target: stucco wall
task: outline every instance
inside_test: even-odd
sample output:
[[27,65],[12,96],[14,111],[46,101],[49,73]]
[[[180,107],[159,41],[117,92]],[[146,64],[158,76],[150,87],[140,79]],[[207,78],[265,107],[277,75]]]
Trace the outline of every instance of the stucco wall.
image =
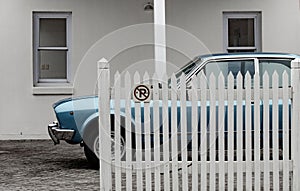
[[[142,70],[143,66],[153,71],[152,61],[146,60],[153,58],[153,35],[153,31],[146,29],[147,32],[138,37],[151,44],[142,46],[130,46],[125,50],[118,50],[116,55],[107,53],[97,42],[108,34],[120,28],[135,24],[153,22],[153,14],[144,12],[143,5],[148,1],[134,0],[123,1],[119,0],[0,0],[0,62],[1,66],[0,85],[0,139],[41,138],[48,138],[46,128],[48,123],[55,119],[51,106],[54,101],[70,96],[62,95],[33,95],[32,24],[32,11],[72,11],[72,66],[71,77],[74,84],[74,96],[92,94],[95,86],[95,82],[89,83],[96,75],[95,70],[96,60],[107,54],[112,63],[112,72],[118,70],[122,71],[129,67],[131,71]],[[298,0],[290,0],[286,1],[280,0],[200,0],[166,0],[166,20],[168,25],[172,25],[185,30],[178,29],[173,35],[167,35],[168,40],[176,38],[176,32],[182,32],[187,31],[187,36],[179,36],[176,42],[168,42],[169,47],[167,56],[172,69],[182,66],[190,57],[209,52],[223,52],[223,11],[262,11],[262,51],[268,51],[300,53],[300,39],[299,35],[300,27],[300,8]],[[121,40],[119,33],[112,43],[112,48],[127,41],[125,39]],[[185,43],[191,41],[194,38],[200,40],[194,45]]]
[[[0,85],[0,139],[39,138],[49,138],[46,129],[47,125],[55,119],[51,106],[56,101],[62,98],[72,96],[70,95],[33,95],[33,81],[32,34],[32,11],[72,11],[72,57],[71,61],[72,65],[72,77],[73,83],[77,67],[80,63],[89,48],[102,37],[115,30],[125,26],[152,21],[152,15],[144,12],[143,8],[144,2],[137,0],[127,0],[125,1],[113,0],[31,0],[0,0],[0,50],[1,54],[0,59],[1,66]],[[75,95],[79,92],[74,88]]]
[[[300,30],[300,4],[298,0],[290,0],[286,1],[280,0],[250,0],[200,0],[202,1],[190,0],[185,1],[177,0],[166,0],[167,24],[177,26],[186,30],[197,37],[208,49],[211,53],[224,52],[223,23],[223,12],[236,12],[240,11],[255,12],[261,12],[262,16],[262,51],[280,52],[284,52],[300,54],[300,36],[298,31]],[[168,57],[176,62],[176,59]]]

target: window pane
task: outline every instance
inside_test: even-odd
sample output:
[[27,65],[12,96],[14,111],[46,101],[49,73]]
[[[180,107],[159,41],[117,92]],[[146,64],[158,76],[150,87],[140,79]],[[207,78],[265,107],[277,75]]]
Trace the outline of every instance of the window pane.
[[252,77],[253,76],[255,71],[254,70],[254,61],[252,60],[234,60],[232,61],[220,61],[207,63],[205,67],[205,72],[208,77],[212,72],[215,76],[217,76],[222,72],[224,76],[228,76],[230,72],[236,77],[239,71],[243,75],[245,75],[248,71]]
[[255,46],[254,27],[254,19],[252,18],[241,18],[235,19],[237,18],[230,18],[232,19],[228,19],[228,39],[229,47],[242,47]]
[[[282,60],[271,59],[267,60],[260,60],[259,62],[259,66],[260,78],[263,79],[263,76],[265,72],[267,72],[269,76],[270,81],[272,80],[272,76],[275,71],[278,73],[279,77],[279,87],[282,87],[282,75],[284,71],[286,71],[289,77],[289,85],[291,84],[291,80],[290,76],[291,70],[290,68],[291,60]],[[261,79],[261,86],[263,85],[263,81]]]
[[40,41],[39,43],[40,47],[66,47],[66,19],[62,18],[41,18],[40,21]]
[[208,77],[213,73],[216,78],[218,77],[221,71],[225,78],[225,85],[227,88],[227,77],[230,73],[230,71],[233,75],[235,79],[240,71],[243,77],[245,76],[248,71],[251,77],[252,78],[255,72],[254,65],[254,61],[252,60],[229,60],[227,61],[220,61],[207,63],[204,69],[207,77]]
[[228,53],[232,53],[245,52],[254,52],[257,50],[255,49],[228,49]]
[[39,50],[40,62],[39,70],[40,72],[40,79],[67,79],[66,70],[67,51],[52,51],[41,50],[40,52]]

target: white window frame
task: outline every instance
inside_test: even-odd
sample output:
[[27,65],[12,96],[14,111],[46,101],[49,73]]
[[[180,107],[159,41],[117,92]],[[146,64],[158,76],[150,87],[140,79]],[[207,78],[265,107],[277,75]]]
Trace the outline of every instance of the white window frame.
[[[262,51],[261,44],[261,12],[223,12],[224,40],[224,51],[226,52],[234,50],[239,50],[244,51],[242,50],[247,50],[255,52],[260,52]],[[250,47],[247,46],[243,47],[231,47],[227,46],[229,45],[228,32],[229,34],[228,27],[228,20],[231,19],[242,19],[240,18],[250,19],[254,19],[254,46]]]
[[[70,79],[70,74],[71,46],[71,22],[72,17],[71,16],[72,12],[33,12],[33,74],[34,86],[58,86],[63,85],[70,84],[71,80]],[[66,51],[67,55],[66,62],[66,78],[62,79],[39,79],[39,66],[40,68],[39,59],[39,51],[41,50],[61,50]],[[66,47],[41,47],[39,46],[40,24],[40,19],[42,19],[43,18],[61,18],[66,19]]]

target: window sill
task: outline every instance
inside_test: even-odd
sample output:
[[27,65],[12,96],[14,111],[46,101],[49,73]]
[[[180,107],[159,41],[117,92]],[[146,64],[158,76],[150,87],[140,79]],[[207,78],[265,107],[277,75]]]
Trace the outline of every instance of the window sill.
[[71,87],[62,86],[64,87],[33,87],[32,89],[33,95],[72,95],[74,92],[74,88],[70,86]]

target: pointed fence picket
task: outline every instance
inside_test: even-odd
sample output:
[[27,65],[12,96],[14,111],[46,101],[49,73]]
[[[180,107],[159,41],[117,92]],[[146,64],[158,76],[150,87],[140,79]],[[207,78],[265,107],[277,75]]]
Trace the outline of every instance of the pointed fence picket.
[[[132,124],[131,117],[132,116],[131,109],[131,96],[128,96],[131,94],[127,94],[129,95],[125,96],[125,128],[126,126],[125,135],[126,144],[125,146],[126,158],[125,162],[126,178],[126,189],[129,191],[133,190],[132,189],[132,160],[133,162],[132,153],[133,149],[132,144],[132,133],[131,128],[132,130],[131,122]],[[127,89],[127,90],[131,89],[131,81],[130,74],[127,72],[126,71],[125,78],[125,89]]]
[[[168,98],[168,87],[166,83],[162,83],[162,117],[163,123],[162,121],[163,129],[163,151],[164,171],[164,190],[170,190],[170,175],[169,170],[170,172],[170,167],[169,160],[170,162],[169,139],[169,120],[168,111],[169,107]],[[165,82],[167,81],[167,77],[165,74],[163,77],[163,81]]]
[[218,182],[219,186],[219,190],[225,190],[225,140],[224,136],[225,134],[225,80],[223,74],[220,73],[218,79],[218,92],[219,90],[218,99],[218,145],[219,149],[218,151],[219,155],[218,159],[219,163],[219,170],[218,172],[219,176],[219,180]]
[[245,77],[245,90],[246,94],[245,99],[245,135],[246,143],[245,147],[246,157],[246,178],[245,187],[251,189],[252,191],[252,162],[251,164],[252,158],[252,133],[252,121],[250,115],[251,117],[251,77],[249,73],[247,73]]
[[[121,128],[115,128],[121,126],[120,119],[120,99],[115,99],[114,102],[115,113],[114,118],[114,127],[115,125],[114,132],[114,143],[115,165],[115,180],[116,190],[121,190],[121,185],[122,181],[121,174],[121,152],[120,148],[121,144],[120,139],[121,141]],[[115,83],[115,96],[116,98],[120,97],[120,90],[121,86],[120,81],[120,74],[117,72],[114,77]]]
[[[144,152],[145,150],[145,156],[146,170],[145,174],[146,178],[146,190],[148,191],[152,190],[151,185],[152,187],[152,178],[151,171],[148,169],[151,169],[151,143],[150,136],[151,138],[150,123],[150,104],[149,102],[145,102],[144,105],[144,125],[145,147]],[[149,81],[149,76],[146,72],[143,78],[143,82],[145,82]]]
[[[193,166],[192,170],[192,174],[197,174],[197,176],[192,176],[192,190],[198,190],[198,173],[198,154],[199,156],[198,147],[198,117],[193,117],[191,121],[192,121],[192,150],[195,152],[192,152],[192,166]],[[197,91],[197,78],[193,78],[195,79],[192,79],[192,103],[191,101],[192,111],[191,116],[198,116],[198,95],[196,89]]]
[[275,190],[279,190],[279,164],[278,157],[279,159],[278,146],[278,104],[279,100],[278,91],[278,75],[276,71],[275,72],[272,76],[272,87],[273,91],[272,101],[272,144],[272,150],[273,170],[273,189]]
[[[164,82],[159,83],[154,81],[150,87],[150,101],[134,102],[132,90],[136,84],[149,85],[149,76],[146,72],[141,81],[139,72],[135,74],[133,78],[126,72],[124,80],[118,72],[115,76],[115,82],[109,96],[113,101],[110,109],[102,112],[100,117],[107,117],[113,110],[114,120],[114,137],[109,139],[114,140],[114,159],[110,162],[102,161],[101,164],[107,172],[112,172],[113,176],[106,174],[100,173],[101,181],[108,181],[101,184],[103,189],[128,190],[244,190],[285,190],[298,186],[292,181],[297,179],[296,174],[291,173],[295,170],[294,152],[295,146],[291,143],[296,142],[294,134],[289,133],[297,131],[290,125],[291,117],[291,110],[294,102],[292,88],[288,86],[288,74],[284,72],[282,78],[276,73],[270,75],[266,73],[261,78],[257,74],[253,77],[248,73],[244,76],[240,73],[235,77],[230,73],[227,77],[222,74],[216,76],[212,75],[207,78],[202,72],[190,82],[186,83],[185,75],[180,77],[180,84],[178,84],[174,73],[168,86],[167,77],[163,76]],[[125,137],[125,157],[121,157],[122,149],[120,139]],[[106,159],[101,152],[108,153],[102,146],[99,155]],[[278,87],[280,78],[284,87]],[[100,129],[100,134],[107,132]],[[104,123],[109,125],[109,120]],[[124,81],[123,87],[120,81]],[[104,96],[99,96],[102,100]],[[106,148],[111,152],[110,148]]]
[[[178,173],[178,128],[171,128],[171,132],[172,132],[171,136],[172,154],[172,186],[173,184],[172,190],[176,191],[179,189],[178,180],[179,180]],[[172,116],[170,120],[171,120],[171,127],[177,127],[178,122],[177,119],[178,110],[177,109],[177,87],[175,75],[174,73],[171,78],[171,114]]]
[[260,97],[259,93],[260,89],[260,80],[259,75],[257,72],[254,76],[254,109],[254,135],[254,180],[254,190],[260,190],[260,179],[261,181],[260,174],[261,176],[260,163],[260,140],[261,134],[260,136],[261,129],[260,122],[260,113],[261,115],[260,106]]
[[181,172],[182,178],[182,190],[188,190],[188,177],[187,158],[187,148],[188,144],[187,139],[187,110],[186,99],[187,101],[186,94],[186,79],[184,75],[183,74],[180,78],[180,120],[181,140],[181,154],[182,168]]
[[[134,168],[136,172],[136,189],[138,190],[142,190],[143,188],[143,182],[144,184],[143,177],[142,158],[142,119],[141,104],[140,102],[136,102],[134,106],[135,110],[135,130],[134,132],[136,145],[136,149],[135,154],[136,152],[136,167]],[[134,75],[134,83],[137,84],[141,82],[140,77],[140,75],[137,71]],[[117,98],[115,99],[119,99],[121,98]]]
[[228,166],[227,175],[228,179],[227,182],[228,186],[228,190],[233,190],[234,186],[234,171],[233,167],[234,155],[234,78],[232,73],[231,72],[228,76],[228,90],[227,115],[227,121],[228,119],[227,126],[227,137],[228,135],[227,142],[227,160]]
[[[237,95],[236,114],[236,122],[237,120],[236,132],[237,136],[236,137],[237,143],[236,148],[237,156],[236,154],[237,160],[237,169],[242,169],[243,167],[243,122],[243,90],[242,83],[243,77],[240,72],[237,76]],[[236,178],[237,186],[237,190],[243,190],[243,172],[241,171],[237,171],[237,180]]]
[[201,153],[200,158],[200,170],[200,176],[201,190],[206,190],[207,188],[207,140],[207,91],[206,93],[207,86],[207,82],[206,77],[203,72],[200,75],[200,87],[201,97],[200,104],[201,102],[200,108],[201,112],[200,110],[200,135],[201,135],[200,142],[200,149]]
[[288,162],[290,157],[289,156],[289,142],[290,144],[289,136],[290,138],[289,133],[290,129],[289,128],[289,106],[288,87],[288,75],[286,71],[283,74],[282,79],[283,77],[283,84],[282,82],[283,90],[282,106],[283,116],[282,126],[283,140],[282,144],[283,146],[283,181],[282,179],[283,185],[282,183],[283,188],[289,188],[289,164]]
[[[216,160],[216,150],[215,152],[216,144],[216,98],[215,100],[216,94],[216,85],[215,76],[213,75],[211,75],[209,80],[210,94],[210,117],[209,122],[210,120],[209,129],[209,159],[210,163],[209,170],[210,168],[209,177],[209,186],[210,190],[215,190],[216,180],[216,172],[215,168]],[[196,115],[192,116],[194,117],[198,116]]]
[[[155,179],[155,190],[161,190],[160,163],[160,139],[160,125],[159,118],[160,113],[159,108],[160,103],[159,102],[159,85],[158,83],[154,83],[153,86],[153,119],[154,143],[154,153],[155,175],[154,173]],[[153,79],[157,79],[157,75],[155,75],[154,74]]]
[[263,76],[263,122],[263,139],[264,139],[263,143],[263,147],[264,155],[263,153],[264,165],[264,179],[263,177],[264,183],[264,190],[270,190],[270,170],[269,166],[270,160],[270,146],[269,148],[270,142],[270,123],[269,119],[270,111],[269,100],[270,96],[269,87],[270,89],[269,80],[269,76],[266,72]]

